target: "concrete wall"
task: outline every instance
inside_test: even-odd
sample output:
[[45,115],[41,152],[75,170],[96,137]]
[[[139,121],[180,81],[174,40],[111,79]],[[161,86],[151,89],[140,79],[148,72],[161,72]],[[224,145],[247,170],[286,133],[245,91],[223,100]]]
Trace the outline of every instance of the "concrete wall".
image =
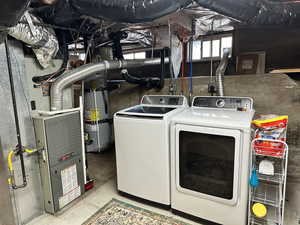
[[[233,56],[230,60],[226,75],[227,74],[236,74],[236,56],[242,53],[249,52],[266,51],[266,73],[273,69],[286,68],[299,68],[300,66],[299,60],[300,56],[300,28],[291,28],[287,29],[284,27],[265,27],[261,28],[257,27],[248,27],[237,27],[233,34]],[[193,71],[194,76],[206,76],[210,75],[211,66],[209,62],[194,62]],[[145,76],[149,76],[158,75],[160,72],[160,66],[152,66],[154,67],[130,71]],[[214,61],[213,68],[213,72],[215,72],[218,65],[218,61]],[[154,57],[160,57],[159,51],[154,51]],[[147,57],[151,57],[151,52],[148,52]],[[168,69],[166,74],[169,74]]]
[[269,70],[281,68],[299,68],[300,66],[299,62],[300,52],[300,44],[299,40],[300,36],[300,28],[290,28],[280,27],[274,28],[270,27],[258,28],[251,28],[238,28],[235,32],[234,51],[237,56],[240,53],[246,52],[265,51],[266,53],[266,69],[267,73]]
[[[32,117],[34,113],[31,109],[30,101],[35,101],[37,110],[50,110],[50,96],[43,96],[42,88],[33,86],[32,77],[52,73],[59,70],[62,60],[53,60],[50,66],[46,69],[42,69],[34,56],[24,56],[22,42],[14,41],[10,41],[11,47],[11,54],[12,66],[18,110],[18,115],[20,120],[20,124],[22,143],[25,146],[35,148],[36,144]],[[37,154],[29,155],[25,154],[25,162],[28,184],[26,188],[17,190],[12,192],[13,202],[15,206],[16,224],[25,224],[34,218],[44,213],[44,207],[38,160]],[[16,133],[14,119],[13,108],[10,89],[5,50],[4,44],[0,44],[1,77],[0,82],[0,126],[1,124],[0,134],[3,150],[0,154],[6,159],[9,151],[17,145]],[[64,100],[63,104],[65,109],[73,107],[73,92],[72,88],[67,88],[64,92]],[[17,184],[21,184],[22,180],[20,167],[20,163],[17,156],[14,160],[15,173]]]
[[[27,82],[25,74],[24,57],[22,46],[19,42],[13,41],[15,42],[10,42],[11,46],[11,53],[12,67],[16,93],[18,112],[20,123],[21,136],[23,145],[33,147],[35,146],[35,139],[33,127],[33,122],[31,118],[29,95],[27,88]],[[16,208],[17,224],[24,224],[39,215],[43,213],[43,207],[39,169],[37,161],[37,155],[27,156],[26,154],[25,159],[25,168],[26,168],[28,184],[26,188],[16,190],[12,192],[13,202]],[[15,126],[13,109],[6,58],[5,48],[4,44],[0,44],[0,65],[1,69],[0,90],[0,126],[1,124],[0,134],[3,150],[0,154],[3,154],[6,160],[9,151],[17,146],[17,140]],[[21,184],[22,180],[19,161],[17,157],[14,161],[16,183]]]
[[[300,192],[296,193],[295,190],[296,184],[300,184],[300,118],[299,114],[300,108],[300,91],[299,84],[292,80],[287,75],[279,74],[275,75],[265,74],[260,75],[225,76],[225,92],[227,96],[237,96],[252,97],[254,100],[254,105],[256,112],[256,116],[263,114],[270,114],[289,115],[288,143],[290,148],[288,175],[288,192],[291,200],[297,206],[300,212]],[[112,113],[130,106],[138,104],[144,94],[168,94],[169,87],[168,85],[169,81],[167,79],[165,87],[163,90],[158,92],[154,90],[146,91],[138,87],[129,84],[123,83],[120,89],[113,91],[110,96],[111,109]],[[207,90],[207,85],[209,81],[209,77],[196,77],[193,79],[194,89],[194,95],[208,95]],[[185,80],[185,94],[187,97],[187,80]],[[179,89],[177,93],[181,93]],[[180,87],[179,83],[177,86]]]

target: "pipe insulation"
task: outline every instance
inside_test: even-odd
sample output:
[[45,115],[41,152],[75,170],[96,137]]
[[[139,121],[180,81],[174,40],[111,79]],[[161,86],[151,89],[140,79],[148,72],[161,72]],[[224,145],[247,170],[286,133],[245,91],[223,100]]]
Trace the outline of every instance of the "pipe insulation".
[[229,49],[225,49],[223,55],[223,56],[219,65],[216,71],[216,75],[217,91],[218,96],[224,96],[224,76],[228,63],[229,59],[230,51]]
[[[84,65],[80,67],[62,75],[54,82],[51,88],[51,111],[63,110],[63,90],[78,81],[84,80],[92,76],[96,73],[104,73],[110,70],[121,69],[125,69],[140,67],[145,66],[158,65],[161,63],[161,59],[134,60],[105,61],[98,63],[92,63]],[[170,61],[167,59],[165,59],[165,63],[168,63]]]
[[116,22],[129,23],[133,23],[148,22],[169,14],[174,12],[192,3],[192,0],[70,0],[70,4],[77,12],[81,14],[112,21]]
[[266,25],[291,25],[300,24],[300,6],[299,2],[295,1],[285,2],[272,2],[269,0],[195,0],[199,5],[203,7],[211,10],[226,16],[247,24]]
[[30,2],[30,0],[10,0],[8,1],[3,1],[1,6],[0,9],[0,27],[11,27],[16,25],[23,15],[28,6]]

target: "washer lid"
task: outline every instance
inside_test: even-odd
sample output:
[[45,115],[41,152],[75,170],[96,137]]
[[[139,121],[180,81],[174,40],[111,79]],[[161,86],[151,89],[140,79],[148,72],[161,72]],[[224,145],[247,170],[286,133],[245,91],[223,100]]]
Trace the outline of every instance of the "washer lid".
[[147,106],[139,105],[137,106],[136,106],[124,111],[126,113],[131,113],[148,114],[156,114],[163,115],[172,111],[176,109],[175,107],[163,107]]
[[145,95],[142,99],[140,105],[134,106],[120,111],[115,114],[118,115],[136,117],[147,117],[151,118],[153,117],[163,119],[163,118],[168,117],[175,114],[175,110],[180,111],[188,106],[187,100],[185,96],[162,95]]

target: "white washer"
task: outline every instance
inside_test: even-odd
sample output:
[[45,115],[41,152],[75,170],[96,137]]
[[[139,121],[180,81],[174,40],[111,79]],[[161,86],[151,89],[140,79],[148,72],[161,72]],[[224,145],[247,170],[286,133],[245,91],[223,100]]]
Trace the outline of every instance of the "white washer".
[[250,152],[251,124],[255,111],[252,108],[253,100],[249,98],[225,97],[195,97],[191,108],[184,111],[173,118],[171,124],[171,207],[174,212],[182,212],[212,222],[225,225],[245,225],[247,221],[249,168]]
[[116,148],[117,174],[118,190],[125,193],[147,200],[164,205],[170,205],[170,160],[169,137],[169,123],[172,117],[185,109],[188,105],[186,98],[183,96],[148,96],[143,97],[141,104],[121,111],[116,113],[114,117],[115,144]]

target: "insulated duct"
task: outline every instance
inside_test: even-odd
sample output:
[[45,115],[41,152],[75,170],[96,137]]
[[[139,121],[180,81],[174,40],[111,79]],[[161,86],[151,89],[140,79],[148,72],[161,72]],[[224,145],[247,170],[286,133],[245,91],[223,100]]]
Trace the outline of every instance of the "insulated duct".
[[224,86],[223,82],[224,80],[224,76],[228,63],[229,59],[230,51],[229,49],[225,49],[223,55],[223,56],[219,65],[216,71],[216,76],[217,92],[218,96],[224,96]]
[[174,12],[192,3],[192,0],[70,0],[71,5],[75,10],[81,14],[91,16],[97,18],[101,18],[116,22],[129,23],[133,23],[148,22]]
[[248,24],[265,25],[294,25],[300,23],[300,5],[298,1],[294,0],[287,2],[272,2],[268,0],[195,0],[199,5],[203,7],[211,10],[226,16]]
[[[51,88],[51,110],[53,111],[62,110],[63,102],[63,90],[67,87],[78,81],[84,80],[92,76],[96,73],[106,72],[110,70],[126,68],[134,68],[144,66],[159,65],[161,61],[160,59],[147,59],[145,60],[131,60],[109,61],[104,61],[100,63],[93,63],[84,65],[80,67],[62,75],[54,82]],[[166,64],[168,61],[166,59]]]
[[80,16],[84,15],[100,19],[103,19],[115,22],[126,23],[139,23],[148,22],[172,13],[192,3],[192,0],[58,0],[55,4],[33,9],[34,13],[35,14],[44,19],[45,22],[50,24],[75,26]]
[[0,10],[0,27],[10,27],[15,26],[23,15],[28,6],[30,2],[30,0],[10,0],[6,1],[3,1]]
[[31,47],[36,56],[38,61],[43,68],[47,68],[51,62],[53,57],[55,57],[59,49],[58,41],[55,33],[53,29],[48,27],[45,27],[41,25],[34,25],[34,23],[42,23],[42,21],[37,17],[27,12],[26,12],[17,25],[8,29],[8,34],[13,37],[25,43]]

